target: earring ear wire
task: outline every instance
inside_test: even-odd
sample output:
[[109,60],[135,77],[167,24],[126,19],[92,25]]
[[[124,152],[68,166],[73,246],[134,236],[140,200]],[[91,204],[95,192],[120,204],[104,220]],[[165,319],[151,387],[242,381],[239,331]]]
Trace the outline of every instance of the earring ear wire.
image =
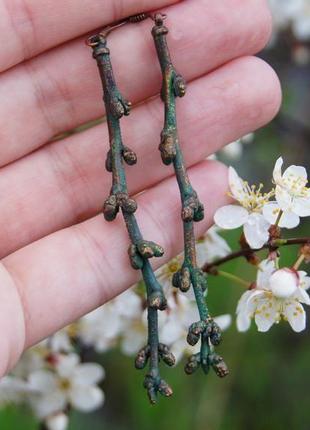
[[142,13],[130,16],[122,20],[116,22],[108,26],[103,28],[99,33],[91,36],[86,40],[86,45],[92,47],[96,46],[99,42],[98,39],[95,40],[96,37],[100,36],[103,38],[107,38],[108,35],[117,29],[122,27],[127,24],[140,23],[148,19],[152,20],[159,25],[167,18],[167,14],[161,13],[151,14],[153,13]]

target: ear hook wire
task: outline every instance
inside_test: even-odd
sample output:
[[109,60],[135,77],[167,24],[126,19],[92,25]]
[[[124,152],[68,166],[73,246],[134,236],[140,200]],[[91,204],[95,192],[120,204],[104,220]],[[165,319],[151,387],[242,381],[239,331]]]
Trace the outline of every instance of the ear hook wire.
[[139,13],[141,14],[134,15],[103,28],[98,34],[91,35],[86,41],[86,45],[92,47],[97,46],[101,38],[106,39],[109,34],[115,30],[129,23],[139,23],[144,21],[149,18],[155,22],[166,20],[167,16],[166,14],[156,13],[157,14],[147,13]]

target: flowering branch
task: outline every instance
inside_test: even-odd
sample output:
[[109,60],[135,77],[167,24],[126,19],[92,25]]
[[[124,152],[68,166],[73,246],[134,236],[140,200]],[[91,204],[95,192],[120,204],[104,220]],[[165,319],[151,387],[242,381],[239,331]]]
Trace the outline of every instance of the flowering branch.
[[113,221],[121,208],[127,228],[132,243],[128,251],[132,267],[137,270],[141,270],[147,291],[148,313],[148,345],[140,351],[136,360],[136,368],[143,369],[150,360],[150,368],[144,383],[151,402],[155,403],[158,392],[166,396],[171,396],[172,390],[160,376],[158,363],[161,357],[169,365],[174,365],[174,358],[165,346],[159,344],[158,333],[158,310],[166,309],[166,300],[161,286],[155,277],[149,258],[162,256],[164,252],[163,248],[155,243],[144,240],[134,214],[137,209],[137,202],[129,197],[124,166],[124,161],[129,165],[134,165],[137,161],[137,156],[132,150],[124,146],[121,135],[120,120],[124,115],[129,115],[131,105],[120,93],[115,82],[106,37],[101,34],[90,38],[89,43],[93,49],[93,56],[97,61],[103,85],[105,106],[110,139],[110,150],[107,157],[106,166],[107,170],[112,173],[113,181],[111,194],[104,204],[104,216],[107,221]]
[[193,286],[200,317],[200,321],[191,325],[187,338],[188,343],[194,347],[201,339],[201,346],[200,353],[191,356],[185,368],[186,373],[191,374],[201,366],[205,373],[209,372],[211,365],[220,377],[227,376],[228,370],[221,357],[213,353],[213,345],[219,345],[221,338],[220,329],[211,317],[205,299],[205,293],[207,289],[207,282],[206,277],[202,271],[197,265],[194,223],[200,221],[204,218],[204,208],[190,182],[179,143],[176,115],[176,98],[185,96],[186,90],[186,83],[182,76],[177,73],[172,63],[166,37],[169,31],[164,25],[164,16],[160,14],[155,14],[155,25],[152,31],[159,60],[163,74],[162,99],[165,105],[165,123],[161,138],[160,148],[163,164],[168,165],[173,164],[179,186],[182,203],[182,217],[184,229],[184,261],[181,269],[174,275],[173,282],[174,286],[184,292],[189,290]]
[[280,247],[296,245],[301,245],[310,244],[310,237],[302,237],[304,238],[281,239],[274,239],[270,241],[261,248],[259,249],[252,249],[250,248],[242,249],[238,251],[230,253],[230,254],[211,263],[207,263],[203,266],[202,270],[207,273],[211,273],[215,271],[217,267],[235,259],[242,257],[244,257],[248,259],[252,257],[254,253],[258,252],[265,249],[276,249]]

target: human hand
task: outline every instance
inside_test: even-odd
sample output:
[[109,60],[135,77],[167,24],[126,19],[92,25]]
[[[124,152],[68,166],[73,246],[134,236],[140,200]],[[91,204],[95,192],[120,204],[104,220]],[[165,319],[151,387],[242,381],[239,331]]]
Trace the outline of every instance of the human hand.
[[[170,48],[176,66],[189,82],[188,94],[178,105],[180,137],[192,181],[206,207],[206,219],[197,225],[197,233],[201,234],[210,226],[215,209],[225,204],[226,168],[217,162],[204,161],[206,157],[230,142],[267,123],[278,111],[281,97],[279,83],[273,71],[263,61],[252,56],[265,45],[270,35],[271,22],[266,0],[223,0],[217,3],[210,0],[189,0],[178,2],[170,0],[120,1],[79,0],[56,2],[51,0],[15,2],[1,0],[0,5],[0,28],[4,41],[0,57],[0,119],[1,141],[0,164],[1,225],[0,238],[1,265],[0,270],[0,326],[2,330],[0,345],[0,373],[4,374],[15,364],[23,350],[107,301],[137,281],[138,274],[130,268],[127,255],[128,237],[121,218],[113,224],[106,223],[99,211],[111,185],[110,174],[104,171],[105,156],[109,145],[107,128],[104,124],[52,143],[48,143],[55,135],[100,117],[102,113],[101,87],[90,51],[83,42],[84,34],[121,18],[143,11],[159,8],[168,14]],[[131,193],[139,195],[137,217],[145,237],[162,245],[166,251],[164,258],[154,263],[159,266],[181,251],[182,243],[179,198],[176,181],[170,169],[162,165],[158,147],[164,109],[158,97],[161,77],[150,31],[152,25],[147,21],[137,25],[129,25],[112,34],[109,40],[117,81],[124,95],[135,104],[130,118],[122,122],[124,142],[139,154],[138,165],[130,170],[128,177]]]

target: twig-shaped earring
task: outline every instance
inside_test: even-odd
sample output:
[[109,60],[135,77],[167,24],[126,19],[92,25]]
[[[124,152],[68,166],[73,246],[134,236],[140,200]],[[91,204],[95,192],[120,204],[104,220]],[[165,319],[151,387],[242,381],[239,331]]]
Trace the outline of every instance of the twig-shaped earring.
[[120,120],[124,115],[129,115],[131,104],[125,100],[119,91],[114,78],[110,56],[110,51],[107,45],[107,36],[113,28],[117,28],[127,22],[138,22],[144,18],[144,14],[137,17],[132,17],[109,28],[105,31],[88,39],[88,45],[93,48],[93,56],[97,61],[103,86],[105,108],[110,140],[110,149],[107,156],[106,169],[112,173],[113,182],[110,197],[104,202],[104,216],[107,221],[113,221],[121,208],[131,242],[129,250],[129,255],[132,267],[137,270],[141,270],[147,292],[148,318],[148,345],[140,351],[136,359],[136,368],[141,369],[145,368],[149,360],[149,371],[145,378],[144,385],[148,393],[151,402],[155,404],[158,393],[168,397],[172,395],[172,391],[168,384],[160,377],[159,368],[160,358],[171,367],[176,363],[167,346],[159,343],[158,332],[158,310],[166,309],[167,303],[162,288],[155,276],[149,258],[162,256],[164,252],[163,248],[153,242],[144,240],[140,231],[135,215],[137,204],[135,200],[129,197],[124,166],[124,161],[129,165],[134,165],[137,161],[137,156],[132,150],[124,146],[121,133]]
[[179,186],[182,202],[182,217],[184,228],[184,262],[181,270],[174,275],[173,285],[186,293],[192,285],[200,316],[200,321],[190,325],[187,342],[194,347],[201,339],[201,346],[200,353],[191,356],[185,368],[186,373],[193,374],[200,366],[206,374],[211,366],[219,377],[228,375],[228,369],[222,358],[214,352],[214,347],[220,343],[221,337],[220,329],[210,316],[205,297],[207,289],[207,280],[203,271],[197,267],[194,222],[201,221],[204,217],[204,208],[191,184],[188,176],[179,142],[176,114],[176,98],[185,96],[186,90],[186,83],[182,76],[177,73],[172,63],[166,37],[169,31],[164,24],[165,15],[155,14],[155,25],[152,31],[163,76],[163,83],[161,96],[165,106],[165,123],[161,138],[160,148],[163,163],[167,165],[173,164]]

